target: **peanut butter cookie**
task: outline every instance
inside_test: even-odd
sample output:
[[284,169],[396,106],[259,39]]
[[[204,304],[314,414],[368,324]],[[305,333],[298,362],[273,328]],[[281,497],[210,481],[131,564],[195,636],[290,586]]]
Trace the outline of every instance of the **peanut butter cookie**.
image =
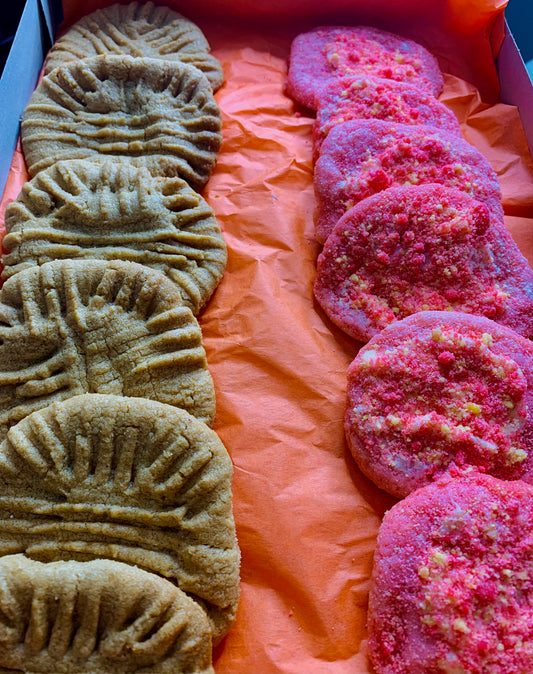
[[215,400],[213,385],[207,366],[200,328],[190,309],[183,305],[178,289],[161,273],[137,263],[75,260],[52,262],[20,272],[6,282],[0,292],[0,437],[4,437],[9,427],[32,412],[53,402],[86,392],[106,393],[143,397],[182,407],[204,421],[211,422],[214,416]]
[[63,64],[45,76],[32,95],[22,118],[21,141],[29,172],[33,175],[62,159],[99,159],[113,157],[148,169],[155,175],[180,176],[196,189],[200,189],[208,179],[214,167],[221,142],[221,116],[208,81],[198,69],[182,63],[126,56],[98,56]]
[[45,74],[68,61],[106,54],[125,55],[163,59],[169,61],[180,61],[194,66],[204,73],[215,91],[222,85],[224,78],[222,67],[216,58],[209,53],[210,47],[204,35],[197,25],[176,12],[164,7],[155,5],[151,2],[144,3],[134,2],[125,5],[117,4],[96,11],[84,17],[68,29],[66,33],[58,39],[49,52],[45,64]]
[[239,555],[232,512],[231,480],[232,466],[228,453],[215,432],[183,410],[144,399],[85,394],[50,406],[31,415],[12,428],[0,448],[0,554],[23,553],[42,562],[69,559],[81,561],[97,558],[109,558],[135,565],[169,578],[181,589],[204,606],[213,625],[215,640],[227,632],[234,618],[239,594]]
[[68,159],[42,171],[24,186],[18,198],[7,207],[5,220],[8,234],[2,242],[7,253],[2,257],[4,279],[26,268],[58,259],[94,259],[127,260],[144,264],[163,272],[177,285],[185,303],[196,315],[208,300],[224,273],[227,256],[225,243],[213,212],[204,199],[179,178],[152,177],[147,170],[112,160],[96,163]]
[[212,674],[210,628],[205,614],[199,606],[171,583],[155,575],[128,565],[106,560],[57,562],[44,564],[18,554],[0,558],[0,609],[2,616],[0,627],[0,666],[3,672],[16,670],[36,674],[127,674],[135,672],[149,674]]

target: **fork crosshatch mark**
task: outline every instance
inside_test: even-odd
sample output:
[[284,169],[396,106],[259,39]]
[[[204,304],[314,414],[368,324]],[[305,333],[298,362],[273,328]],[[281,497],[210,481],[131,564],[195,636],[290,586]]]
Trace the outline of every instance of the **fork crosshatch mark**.
[[45,64],[45,74],[49,74],[55,68],[68,61],[95,56],[109,54],[156,58],[168,61],[177,61],[190,64],[204,73],[215,91],[222,85],[224,78],[222,67],[216,58],[209,53],[210,46],[201,30],[192,22],[168,8],[155,5],[151,2],[143,3],[133,2],[126,5],[116,4],[96,11],[84,17],[68,29],[66,33],[58,39],[48,54]]
[[213,674],[211,663],[211,635],[208,620],[200,607],[171,583],[157,576],[121,563],[103,560],[80,563],[71,561],[43,564],[20,555],[11,555],[0,559],[0,619],[2,624],[0,658],[1,671],[38,672],[42,674],[100,674],[127,674],[135,672],[149,674]]
[[0,437],[4,437],[9,427],[30,413],[54,402],[82,393],[107,393],[148,398],[183,408],[207,423],[211,423],[215,412],[215,394],[205,355],[200,328],[190,309],[184,306],[177,288],[159,272],[135,263],[76,260],[52,262],[18,273],[6,282],[0,292]]
[[23,115],[21,127],[22,148],[31,176],[56,162],[65,159],[86,159],[97,160],[110,157],[148,168],[155,175],[180,176],[195,189],[201,189],[213,171],[222,140],[220,111],[207,80],[197,68],[184,64],[153,59],[114,55],[95,57],[66,63],[45,76],[32,95]]
[[164,273],[176,284],[185,303],[196,315],[205,304],[223,276],[227,257],[225,242],[211,207],[180,178],[152,177],[146,169],[114,161],[88,162],[81,160],[65,160],[45,169],[23,186],[18,198],[7,207],[5,217],[7,233],[3,242],[6,252],[3,256],[3,278],[8,278],[26,268],[58,259],[94,259],[127,260],[147,265]]
[[234,619],[239,595],[239,555],[232,512],[231,484],[232,464],[226,449],[214,431],[182,410],[144,399],[86,394],[52,405],[29,416],[11,429],[0,448],[0,554],[23,553],[40,561],[107,558],[129,563],[169,578],[182,590],[200,602],[211,619],[215,640],[226,633]]

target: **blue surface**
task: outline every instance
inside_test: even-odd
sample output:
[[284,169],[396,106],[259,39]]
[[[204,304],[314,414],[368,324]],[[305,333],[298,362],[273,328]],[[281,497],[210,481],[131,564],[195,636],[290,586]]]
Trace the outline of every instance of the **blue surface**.
[[25,8],[0,81],[0,149],[0,195],[4,190],[19,131],[20,117],[36,85],[44,57],[49,45],[47,32],[44,23],[44,19],[38,0],[27,0]]
[[[27,0],[0,79],[0,196],[3,192],[18,138],[21,116],[36,85],[45,55],[53,41],[53,36],[62,17],[61,0]],[[5,8],[0,8],[0,18],[3,14]]]

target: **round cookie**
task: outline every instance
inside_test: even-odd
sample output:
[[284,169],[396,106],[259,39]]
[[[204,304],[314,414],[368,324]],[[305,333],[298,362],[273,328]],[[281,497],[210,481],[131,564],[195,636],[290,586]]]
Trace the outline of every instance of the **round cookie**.
[[317,239],[323,244],[343,214],[360,201],[384,189],[412,184],[438,183],[462,191],[487,204],[493,216],[503,219],[503,209],[501,203],[501,192],[496,174],[483,154],[463,139],[433,127],[398,124],[375,120],[352,120],[333,127],[321,147],[320,155],[314,167],[314,183],[317,200],[316,229]]
[[521,481],[508,482],[472,471],[464,474],[455,473],[412,493],[386,513],[378,536],[369,601],[369,650],[376,672],[383,674],[441,674],[461,671],[465,674],[527,672],[533,671],[533,576],[532,555],[533,487]]
[[190,309],[184,306],[176,286],[161,273],[138,263],[77,260],[64,260],[52,262],[20,272],[5,282],[0,292],[0,439],[4,438],[9,427],[32,412],[54,402],[82,393],[106,393],[152,399],[182,408],[210,424],[215,415],[215,396],[213,384],[207,365],[201,330]]
[[348,368],[345,428],[347,443],[361,470],[381,488],[400,498],[436,479],[452,465],[472,465],[498,478],[509,480],[521,479],[533,484],[533,343],[515,332],[488,319],[459,312],[420,312],[390,325],[372,339],[358,354]]
[[44,71],[46,75],[59,66],[68,61],[108,54],[155,58],[186,63],[196,67],[204,73],[215,91],[224,81],[223,70],[218,60],[209,53],[210,47],[204,35],[197,25],[167,7],[157,6],[152,3],[132,2],[128,4],[115,4],[95,11],[83,17],[56,40],[46,58]]
[[227,258],[226,246],[212,209],[203,198],[179,178],[152,177],[146,169],[114,161],[88,162],[81,160],[64,160],[42,171],[24,185],[18,198],[7,207],[5,217],[7,235],[3,241],[4,248],[2,277],[6,279],[26,268],[58,259],[94,259],[125,260],[144,264],[162,272],[176,284],[184,302],[196,314],[204,306],[223,276]]
[[231,481],[232,465],[227,451],[215,432],[183,410],[146,399],[104,395],[86,394],[55,403],[30,415],[11,428],[0,448],[0,554],[23,553],[40,561],[110,559],[127,563],[166,577],[200,604],[207,612],[215,640],[221,639],[234,621],[239,595],[239,554],[232,511]]
[[206,615],[197,604],[169,582],[151,573],[120,563],[107,561],[39,563],[18,554],[0,558],[1,612],[7,621],[1,627],[0,665],[4,671],[37,672],[41,674],[105,674],[127,674],[135,672],[150,674],[215,674],[211,662],[211,631]]
[[388,189],[369,197],[349,210],[336,225],[326,242],[317,264],[318,269],[314,289],[317,300],[332,321],[355,339],[365,342],[391,323],[422,310],[452,310],[485,316],[512,328],[525,337],[533,337],[533,272],[501,221],[490,217],[487,206],[458,191],[434,184]]
[[22,117],[21,138],[24,155],[31,176],[63,159],[96,159],[113,158],[146,168],[156,176],[180,176],[198,191],[205,184],[214,168],[222,140],[220,111],[205,76],[195,68],[182,63],[126,56],[100,56],[66,63],[45,76],[33,93]]
[[425,125],[441,129],[461,138],[460,126],[453,112],[431,95],[416,88],[400,83],[365,76],[354,78],[340,78],[326,85],[317,97],[317,116],[313,126],[314,154],[316,160],[319,156],[322,144],[330,131],[335,125],[355,119],[375,119],[389,122],[413,125]]
[[364,26],[356,27],[320,27],[296,37],[292,42],[286,90],[293,98],[310,108],[317,109],[316,97],[331,80],[345,77],[370,76],[403,83],[416,87],[434,96],[438,96],[442,90],[443,80],[437,61],[425,48],[415,42],[376,28]]

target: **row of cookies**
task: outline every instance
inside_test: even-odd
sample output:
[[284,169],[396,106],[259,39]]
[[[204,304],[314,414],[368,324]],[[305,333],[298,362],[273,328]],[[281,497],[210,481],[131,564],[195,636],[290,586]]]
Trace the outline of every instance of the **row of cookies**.
[[294,39],[286,88],[293,97],[317,110],[313,129],[314,141],[317,239],[325,246],[317,261],[316,298],[331,320],[355,339],[365,342],[392,322],[421,310],[453,310],[482,315],[507,325],[528,337],[533,335],[533,304],[530,290],[533,273],[505,228],[498,180],[484,156],[460,137],[460,129],[454,114],[435,98],[443,84],[435,58],[420,45],[373,28],[319,28]]
[[[517,399],[499,390],[506,403],[503,417],[489,401],[489,363],[497,361],[509,387],[512,369],[525,366],[516,364],[516,353],[528,354],[533,327],[533,273],[505,228],[498,181],[488,162],[475,148],[437,128],[411,126],[394,122],[355,119],[333,126],[323,144],[315,166],[318,203],[317,230],[323,234],[324,248],[318,259],[315,295],[331,319],[352,337],[370,344],[360,352],[348,370],[348,409],[345,429],[350,449],[363,471],[383,488],[400,498],[445,471],[451,461],[474,464],[509,480],[529,475],[527,431],[521,440],[511,432]],[[313,56],[325,72],[333,54],[341,54],[332,69],[314,82],[316,106],[324,100],[322,93],[347,76],[342,67],[358,82],[358,71],[371,51],[368,43],[380,34],[374,29],[333,29],[319,29],[296,39],[289,74],[289,89],[296,90],[305,67],[302,54],[320,39],[322,51]],[[392,55],[383,50],[393,48],[393,61],[406,65],[402,50],[420,53],[421,47],[401,44],[399,38],[382,36],[382,42],[374,45],[374,61],[366,65],[365,76]],[[467,372],[484,372],[483,387],[475,376],[468,382]],[[507,430],[494,437],[496,420]],[[502,326],[480,316],[513,329],[501,337]],[[342,49],[353,49],[351,61]],[[496,344],[506,342],[503,354]],[[509,358],[509,373],[503,366]],[[474,398],[483,398],[483,407]]]
[[347,442],[361,469],[380,487],[402,499],[385,514],[377,538],[370,589],[368,616],[369,652],[376,671],[408,674],[421,671],[433,674],[459,670],[470,674],[498,671],[520,674],[533,668],[533,643],[531,629],[532,582],[531,545],[533,529],[529,512],[533,494],[533,417],[532,410],[533,372],[533,343],[512,330],[482,316],[447,311],[416,313],[389,326],[362,348],[348,369],[348,401],[345,424]]
[[[415,128],[394,122],[355,119],[333,126],[320,149],[317,170],[318,222],[325,241],[319,260],[314,294],[332,321],[357,340],[368,342],[349,367],[346,433],[349,446],[362,471],[390,493],[401,498],[446,471],[451,462],[474,465],[505,479],[530,479],[528,404],[519,404],[531,369],[529,338],[533,335],[533,272],[505,228],[497,178],[488,163],[476,149],[438,129],[425,126]],[[294,43],[289,72],[289,90],[297,91],[306,66],[304,57],[319,40],[322,48],[314,56],[319,74],[314,83],[316,107],[324,101],[324,92],[346,80],[348,71],[353,82],[359,83],[359,71],[371,52],[368,42],[375,41],[365,77],[389,58],[405,66],[404,52],[420,53],[421,47],[402,44],[400,38],[383,36],[379,43],[376,29],[333,29],[322,29],[300,36]],[[361,114],[357,106],[350,114]],[[381,87],[391,83],[379,80]]]
[[345,428],[348,445],[361,470],[382,488],[403,500],[385,516],[378,538],[369,604],[369,649],[377,672],[528,671],[532,667],[529,608],[532,597],[530,568],[518,551],[528,548],[532,525],[516,513],[531,499],[531,478],[532,420],[530,409],[532,366],[533,273],[505,229],[497,179],[484,157],[458,137],[458,127],[437,102],[388,80],[409,79],[426,92],[429,85],[435,87],[435,71],[409,42],[368,28],[315,30],[294,40],[287,89],[299,101],[318,110],[314,128],[317,238],[325,245],[319,258],[315,295],[331,320],[354,338],[369,344],[360,350],[348,371],[348,395]]
[[[3,279],[31,265],[55,259],[119,259],[145,263],[165,273],[180,289],[184,300],[197,315],[221,279],[226,263],[226,246],[211,208],[195,190],[201,189],[213,170],[222,139],[220,111],[213,96],[212,86],[220,86],[223,77],[220,65],[208,51],[208,45],[198,28],[176,13],[162,7],[134,2],[129,5],[114,5],[83,18],[58,40],[46,59],[44,77],[31,98],[22,118],[21,141],[31,180],[7,211]],[[194,64],[199,67],[208,64],[211,83]]]
[[[0,543],[5,577],[12,592],[5,595],[6,610],[20,614],[16,629],[10,632],[1,666],[37,672],[183,671],[212,672],[211,644],[224,636],[234,619],[239,593],[239,555],[232,512],[231,461],[217,435],[209,428],[215,413],[215,394],[196,317],[223,276],[227,249],[211,209],[197,192],[212,172],[221,140],[220,114],[211,90],[222,83],[222,71],[200,30],[175,12],[149,4],[114,5],[82,19],[58,41],[47,59],[44,76],[24,113],[21,134],[24,153],[32,179],[6,212],[4,283],[0,296],[3,395],[1,455],[3,491]],[[34,592],[41,601],[21,605],[22,597]]]

